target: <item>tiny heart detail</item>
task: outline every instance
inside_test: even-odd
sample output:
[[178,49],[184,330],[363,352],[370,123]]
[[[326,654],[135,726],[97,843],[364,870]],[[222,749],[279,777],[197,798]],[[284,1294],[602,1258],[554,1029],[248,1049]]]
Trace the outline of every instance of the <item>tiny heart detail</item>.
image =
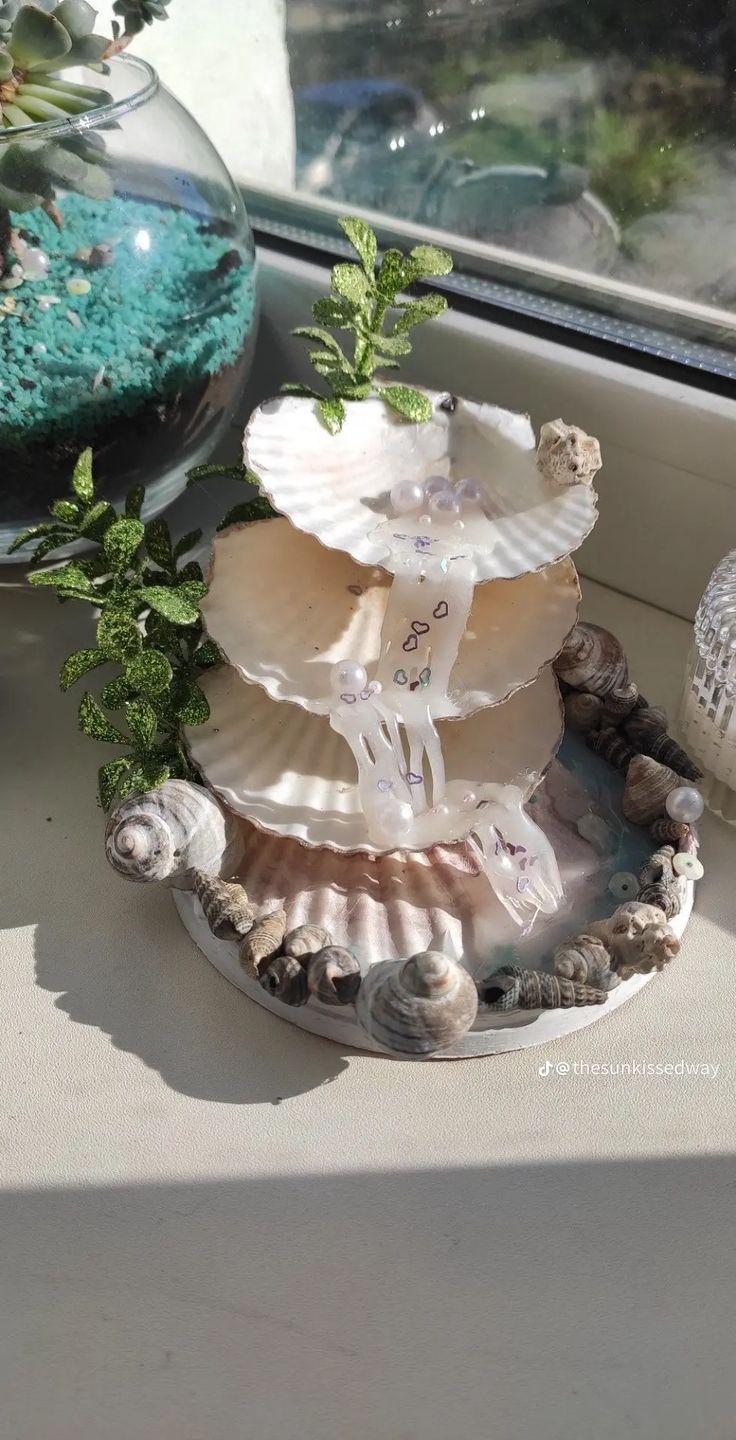
[[396,670],[393,677],[394,683],[402,686],[406,684],[408,678],[405,670],[400,668]]
[[363,700],[367,700],[375,693],[377,688],[375,682],[370,682],[366,688],[360,692],[360,698]]
[[531,882],[529,876],[520,876],[517,881],[517,885],[516,886],[518,893],[522,894],[529,889]]
[[380,792],[385,794],[391,791],[393,787],[393,780],[381,778],[377,783],[377,787]]
[[418,639],[416,634],[410,634],[403,643],[402,649],[408,653],[417,649],[418,645]]
[[348,704],[352,704],[356,703],[357,696],[353,693],[342,693],[339,698],[344,702]]
[[449,613],[449,608],[448,604],[445,600],[441,600],[437,605],[433,611],[433,617],[438,620],[446,618]]
[[422,635],[427,633],[430,629],[429,623],[425,621],[414,620],[412,621],[411,628],[415,635]]
[[408,785],[414,786],[423,784],[423,777],[411,771],[407,773],[406,778]]

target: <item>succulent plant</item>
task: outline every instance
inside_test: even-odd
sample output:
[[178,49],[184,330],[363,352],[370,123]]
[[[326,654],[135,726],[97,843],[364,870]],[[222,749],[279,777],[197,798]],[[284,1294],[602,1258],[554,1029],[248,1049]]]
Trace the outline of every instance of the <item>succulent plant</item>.
[[116,21],[114,39],[93,33],[97,13],[87,0],[0,0],[0,131],[22,130],[24,135],[0,146],[0,272],[4,270],[12,228],[7,212],[23,213],[43,206],[58,225],[62,221],[54,202],[57,184],[97,200],[112,194],[112,183],[106,168],[104,139],[95,131],[50,140],[33,137],[32,126],[45,122],[62,121],[109,104],[112,98],[104,89],[63,79],[61,72],[79,66],[104,72],[105,57],[125,48],[132,36],[156,18],[166,18],[165,8],[170,0],[117,0],[114,8],[126,26],[123,35]]

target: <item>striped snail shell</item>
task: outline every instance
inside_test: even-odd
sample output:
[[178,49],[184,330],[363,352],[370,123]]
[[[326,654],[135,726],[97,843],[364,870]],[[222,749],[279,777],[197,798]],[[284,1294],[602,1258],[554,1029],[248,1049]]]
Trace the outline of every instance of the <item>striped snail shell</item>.
[[243,887],[238,882],[229,882],[196,869],[193,873],[193,888],[199,900],[210,930],[216,937],[230,941],[239,941],[251,930],[255,912]]
[[136,882],[160,882],[176,888],[192,890],[195,869],[216,876],[235,874],[243,855],[243,840],[237,820],[223,808],[209,791],[188,781],[170,779],[157,788],[128,798],[111,814],[106,828],[105,848],[108,861],[121,876]]
[[682,778],[672,770],[647,756],[638,754],[630,763],[627,771],[622,806],[625,817],[634,823],[645,825],[665,815],[665,802],[670,791],[683,785]]
[[638,687],[633,681],[609,693],[603,701],[603,724],[617,726],[631,713],[635,706],[639,695]]
[[626,774],[630,764],[635,757],[635,752],[623,737],[613,727],[608,727],[586,736],[586,742],[589,748],[622,774]]
[[478,1003],[476,987],[469,974],[459,965],[439,952],[427,951],[416,955],[405,961],[383,962],[373,966],[363,980],[355,1003],[357,1017],[364,1030],[386,1050],[407,1055],[425,1055],[446,1048],[461,1038],[471,1026],[476,1016]]
[[673,869],[674,849],[672,845],[664,845],[653,853],[641,870],[639,875],[640,883],[639,902],[659,908],[668,920],[680,913],[686,890],[686,882],[677,877]]
[[512,965],[502,967],[487,978],[481,985],[481,999],[488,1009],[499,1012],[507,1012],[519,1009],[534,1010],[564,1008],[604,1003],[608,997],[604,989],[593,987],[559,975],[525,969]]
[[650,707],[645,709],[634,711],[624,724],[624,731],[631,744],[641,753],[649,756],[674,770],[680,775],[693,782],[702,779],[702,772],[682,748],[666,731],[666,718],[663,711]]
[[286,928],[286,915],[284,909],[278,909],[255,921],[250,931],[242,942],[239,952],[240,962],[247,974],[254,978],[259,978],[263,968],[277,953],[281,948]]
[[553,957],[553,967],[555,974],[559,977],[609,990],[620,984],[620,978],[611,967],[611,955],[605,943],[600,939],[588,934],[582,934],[561,944],[555,951]]
[[564,702],[564,707],[566,722],[573,729],[586,734],[598,729],[602,723],[603,703],[600,697],[583,691],[570,691]]
[[303,965],[307,965],[311,956],[331,944],[331,937],[325,929],[314,925],[305,924],[295,928],[285,935],[283,945],[284,953],[300,960]]
[[354,1002],[361,984],[361,974],[360,967],[352,952],[343,947],[329,945],[310,956],[307,971],[307,981],[310,994],[327,1006],[349,1005]]
[[692,833],[690,825],[685,822],[674,821],[668,815],[654,821],[650,827],[649,832],[650,836],[658,846],[663,845],[671,845],[678,848],[682,848],[682,844]]
[[306,972],[297,958],[283,954],[273,957],[259,976],[259,982],[262,988],[288,1006],[297,1007],[305,1005],[309,997]]
[[626,658],[622,645],[612,633],[598,626],[580,621],[572,630],[553,666],[558,677],[573,688],[605,697],[613,692],[624,689],[628,684],[628,671]]

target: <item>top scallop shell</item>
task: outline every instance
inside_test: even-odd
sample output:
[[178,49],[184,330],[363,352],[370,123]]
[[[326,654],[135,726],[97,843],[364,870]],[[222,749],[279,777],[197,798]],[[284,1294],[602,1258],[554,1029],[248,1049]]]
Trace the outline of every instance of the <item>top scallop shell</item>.
[[[244,457],[276,509],[287,516],[297,528],[317,537],[325,546],[349,553],[357,562],[396,571],[396,540],[405,535],[410,541],[422,535],[415,518],[393,518],[388,498],[391,488],[401,480],[423,481],[435,473],[480,479],[490,496],[487,511],[464,514],[460,548],[476,560],[478,581],[515,577],[542,569],[577,549],[592,529],[597,517],[595,490],[590,485],[576,484],[559,489],[544,480],[536,465],[536,438],[528,417],[487,405],[478,405],[459,399],[443,409],[448,396],[428,391],[433,408],[432,420],[417,425],[401,420],[378,397],[347,404],[347,416],[340,434],[331,436],[320,421],[314,400],[285,396],[267,402],[254,411],[244,436]],[[443,528],[442,541],[455,534]]]

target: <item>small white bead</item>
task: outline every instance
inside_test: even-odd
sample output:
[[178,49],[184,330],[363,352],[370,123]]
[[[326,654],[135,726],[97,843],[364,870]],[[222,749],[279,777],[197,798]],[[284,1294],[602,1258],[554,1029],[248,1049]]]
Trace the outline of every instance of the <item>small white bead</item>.
[[609,891],[613,897],[622,902],[637,899],[640,887],[637,876],[631,872],[618,872],[612,876],[608,886]]
[[701,862],[696,855],[685,852],[678,852],[673,856],[672,865],[675,874],[693,881],[700,880],[704,875],[705,871]]
[[474,509],[479,507],[484,497],[485,493],[481,483],[471,478],[461,480],[456,489],[455,493],[463,508]]
[[22,262],[24,279],[30,281],[38,281],[46,278],[49,270],[50,263],[49,256],[38,247],[28,246],[23,253]]
[[477,807],[478,801],[478,797],[476,792],[471,789],[465,792],[462,797],[462,802],[463,806],[469,809]]
[[453,492],[449,490],[438,492],[431,496],[429,502],[429,508],[432,518],[446,524],[456,521],[460,515],[461,507]]
[[354,659],[345,658],[332,667],[330,679],[333,692],[339,696],[344,693],[357,694],[366,688],[367,682],[367,673],[364,667]]
[[704,801],[702,795],[696,788],[689,786],[681,786],[672,790],[666,798],[666,809],[669,816],[675,821],[687,823],[694,823],[702,816],[704,809]]
[[414,820],[413,808],[409,802],[396,800],[386,797],[376,808],[370,827],[371,831],[380,843],[397,846],[410,830]]
[[390,502],[395,514],[410,514],[418,511],[424,505],[424,490],[422,485],[413,481],[401,481],[390,490]]
[[451,489],[451,480],[446,476],[437,474],[429,477],[424,486],[424,492],[428,500],[433,495]]

